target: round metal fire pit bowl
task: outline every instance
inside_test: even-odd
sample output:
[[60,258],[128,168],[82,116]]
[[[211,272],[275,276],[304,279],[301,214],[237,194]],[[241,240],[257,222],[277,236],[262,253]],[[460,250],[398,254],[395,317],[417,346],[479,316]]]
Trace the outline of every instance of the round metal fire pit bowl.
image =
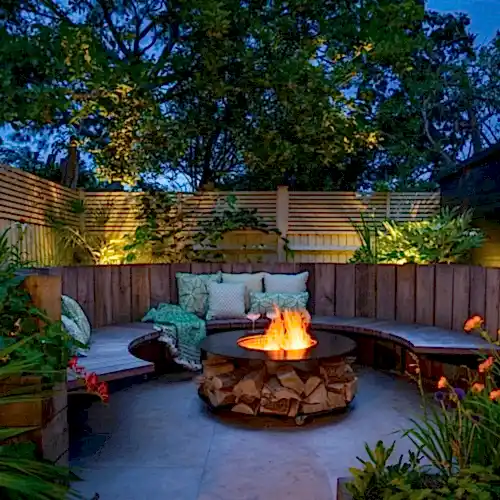
[[[352,340],[343,336],[324,331],[314,331],[310,334],[317,342],[317,344],[303,351],[263,351],[243,348],[237,343],[240,338],[249,336],[260,335],[265,332],[262,330],[253,332],[240,330],[214,334],[210,335],[201,341],[200,348],[204,352],[218,355],[230,358],[251,359],[269,361],[280,361],[284,360],[297,362],[311,360],[317,360],[325,358],[343,357],[353,352],[356,347],[356,343]],[[278,359],[279,353],[283,353],[282,358]]]
[[238,344],[238,340],[245,337],[263,334],[262,330],[254,331],[233,331],[209,335],[200,344],[200,348],[206,355],[203,364],[203,373],[199,379],[199,396],[213,409],[231,411],[235,414],[275,416],[294,418],[297,424],[302,424],[307,417],[346,409],[354,398],[357,387],[357,379],[346,358],[356,349],[356,342],[344,336],[323,331],[311,331],[311,335],[317,342],[313,347],[299,351],[264,351],[245,348]]

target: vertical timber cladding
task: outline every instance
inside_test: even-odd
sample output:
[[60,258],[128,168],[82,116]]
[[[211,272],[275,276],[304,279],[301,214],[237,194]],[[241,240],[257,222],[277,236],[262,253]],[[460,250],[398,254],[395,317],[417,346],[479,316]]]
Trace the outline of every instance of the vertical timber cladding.
[[469,315],[478,314],[484,317],[490,334],[496,337],[500,324],[500,269],[458,265],[436,265],[426,266],[410,265],[398,266],[394,265],[269,263],[181,263],[171,264],[107,266],[62,268],[58,270],[63,282],[63,291],[77,299],[85,310],[94,327],[139,320],[149,307],[153,307],[162,302],[178,303],[178,296],[175,276],[177,272],[207,273],[220,270],[235,273],[264,271],[276,273],[295,273],[307,270],[311,274],[308,285],[311,295],[310,307],[313,314],[351,317],[371,317],[383,320],[394,320],[404,323],[415,323],[457,330],[461,330]]
[[40,266],[53,266],[58,264],[58,257],[56,236],[49,223],[47,215],[51,215],[76,226],[80,223],[79,216],[71,211],[71,204],[80,198],[78,190],[73,190],[18,169],[0,165],[0,232],[10,227],[9,235],[11,244],[17,244],[22,240],[21,249],[26,259],[34,262]]

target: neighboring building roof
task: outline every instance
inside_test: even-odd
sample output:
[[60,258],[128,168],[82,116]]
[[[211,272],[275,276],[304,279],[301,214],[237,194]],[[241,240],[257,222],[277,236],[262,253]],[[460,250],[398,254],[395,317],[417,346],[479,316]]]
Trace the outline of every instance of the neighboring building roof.
[[439,180],[443,204],[447,205],[473,208],[478,217],[488,216],[498,219],[500,215],[500,143],[499,143],[475,155],[468,160],[458,165],[455,171],[444,174]]
[[440,177],[439,182],[451,176],[455,176],[467,169],[467,170],[491,163],[496,163],[498,168],[500,169],[500,142],[474,155],[469,159],[457,164],[456,168],[451,171],[444,172]]

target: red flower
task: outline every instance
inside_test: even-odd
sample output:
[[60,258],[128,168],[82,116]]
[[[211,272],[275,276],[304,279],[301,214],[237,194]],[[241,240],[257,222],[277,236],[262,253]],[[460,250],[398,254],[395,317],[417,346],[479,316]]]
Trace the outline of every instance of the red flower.
[[68,367],[73,370],[75,370],[80,367],[76,366],[78,365],[78,358],[75,356],[71,358],[68,363]]
[[23,218],[20,218],[18,222],[22,224],[26,224],[27,222],[27,220]]
[[476,315],[466,321],[464,325],[464,329],[466,332],[470,332],[477,329],[481,327],[483,320],[480,316]]
[[479,365],[478,370],[480,373],[484,373],[490,370],[494,364],[494,358],[490,356],[484,362]]
[[98,386],[98,391],[97,389],[98,394],[103,402],[106,403],[109,401],[109,395],[108,384],[105,382],[100,382]]
[[91,372],[93,373],[87,374],[85,376],[85,381],[86,387],[88,392],[97,392],[99,382],[96,372]]
[[443,375],[438,382],[437,388],[438,387],[439,389],[443,389],[447,387],[448,386],[448,382],[446,378]]

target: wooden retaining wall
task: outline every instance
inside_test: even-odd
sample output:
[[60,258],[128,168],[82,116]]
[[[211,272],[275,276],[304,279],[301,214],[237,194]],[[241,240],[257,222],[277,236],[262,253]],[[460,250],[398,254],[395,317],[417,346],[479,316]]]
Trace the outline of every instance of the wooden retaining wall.
[[307,270],[310,274],[308,285],[311,296],[310,309],[314,314],[353,317],[368,317],[437,326],[448,329],[461,330],[464,322],[471,315],[478,314],[485,318],[490,334],[496,337],[500,324],[500,269],[475,266],[451,265],[419,266],[415,265],[319,264],[172,264],[53,268],[48,272],[62,276],[63,293],[70,295],[80,302],[88,315],[94,327],[140,320],[147,310],[161,302],[177,303],[176,272],[208,273],[220,270],[233,273],[264,271],[279,273],[294,273]]

